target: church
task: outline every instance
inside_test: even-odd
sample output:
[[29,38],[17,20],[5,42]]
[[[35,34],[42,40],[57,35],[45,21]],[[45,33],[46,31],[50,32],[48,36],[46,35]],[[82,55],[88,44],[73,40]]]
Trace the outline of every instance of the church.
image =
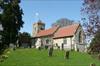
[[83,30],[81,24],[77,23],[72,24],[67,26],[61,27],[57,25],[58,26],[54,26],[48,29],[45,29],[45,23],[43,23],[40,19],[39,21],[33,24],[33,30],[32,35],[35,41],[32,43],[35,43],[35,47],[37,48],[41,47],[45,47],[48,48],[49,46],[53,46],[54,49],[69,50],[73,50],[82,52],[85,51],[85,45],[86,47],[85,40],[85,35]]

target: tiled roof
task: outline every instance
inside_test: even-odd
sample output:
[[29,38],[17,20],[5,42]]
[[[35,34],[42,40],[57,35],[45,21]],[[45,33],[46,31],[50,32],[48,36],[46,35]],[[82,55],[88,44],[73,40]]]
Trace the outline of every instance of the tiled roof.
[[59,28],[57,32],[54,34],[54,38],[58,38],[70,36],[73,36],[77,30],[79,26],[79,24],[72,24],[74,25],[70,25],[66,27]]
[[57,27],[53,27],[49,29],[43,30],[40,31],[36,36],[36,37],[40,37],[44,36],[53,35],[59,27],[60,26],[55,26]]

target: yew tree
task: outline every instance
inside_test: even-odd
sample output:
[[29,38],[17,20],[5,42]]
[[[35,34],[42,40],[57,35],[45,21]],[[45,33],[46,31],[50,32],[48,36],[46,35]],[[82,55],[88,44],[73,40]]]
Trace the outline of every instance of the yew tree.
[[13,44],[17,41],[18,35],[19,30],[20,32],[21,27],[23,27],[24,21],[23,23],[22,17],[23,13],[22,8],[21,10],[19,3],[22,1],[18,0],[0,0],[0,10],[2,11],[0,17],[0,19],[3,29],[2,39],[3,43],[4,44],[8,46],[9,46],[10,43],[14,43]]

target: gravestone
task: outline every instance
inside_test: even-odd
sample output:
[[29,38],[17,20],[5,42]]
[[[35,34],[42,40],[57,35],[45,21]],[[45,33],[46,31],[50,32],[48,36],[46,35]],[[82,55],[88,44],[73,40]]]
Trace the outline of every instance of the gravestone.
[[38,50],[41,50],[41,47],[38,47]]
[[65,51],[65,59],[69,59],[69,51]]
[[98,54],[98,58],[100,61],[100,54]]
[[50,45],[48,53],[50,57],[51,55],[52,57],[53,51],[53,46],[51,46]]
[[93,63],[91,63],[90,66],[97,66]]

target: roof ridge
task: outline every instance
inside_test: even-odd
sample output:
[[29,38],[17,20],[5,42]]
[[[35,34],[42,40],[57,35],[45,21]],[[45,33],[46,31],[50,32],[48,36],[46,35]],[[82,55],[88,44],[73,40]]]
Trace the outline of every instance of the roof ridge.
[[64,29],[62,28],[67,28],[74,25],[79,25],[79,23],[77,24],[76,23],[66,26],[60,28]]
[[73,24],[68,26],[60,28],[59,29],[56,33],[55,32],[54,38],[57,38],[67,36],[73,36],[74,35],[76,31],[79,26],[79,24]]
[[50,35],[51,35],[57,30],[58,26],[54,26],[56,27],[52,27],[48,29],[39,31],[39,33],[37,33],[37,37],[45,36]]
[[43,31],[48,30],[54,28],[58,28],[60,26],[53,26],[55,27],[51,27],[47,29],[43,30],[40,31]]

